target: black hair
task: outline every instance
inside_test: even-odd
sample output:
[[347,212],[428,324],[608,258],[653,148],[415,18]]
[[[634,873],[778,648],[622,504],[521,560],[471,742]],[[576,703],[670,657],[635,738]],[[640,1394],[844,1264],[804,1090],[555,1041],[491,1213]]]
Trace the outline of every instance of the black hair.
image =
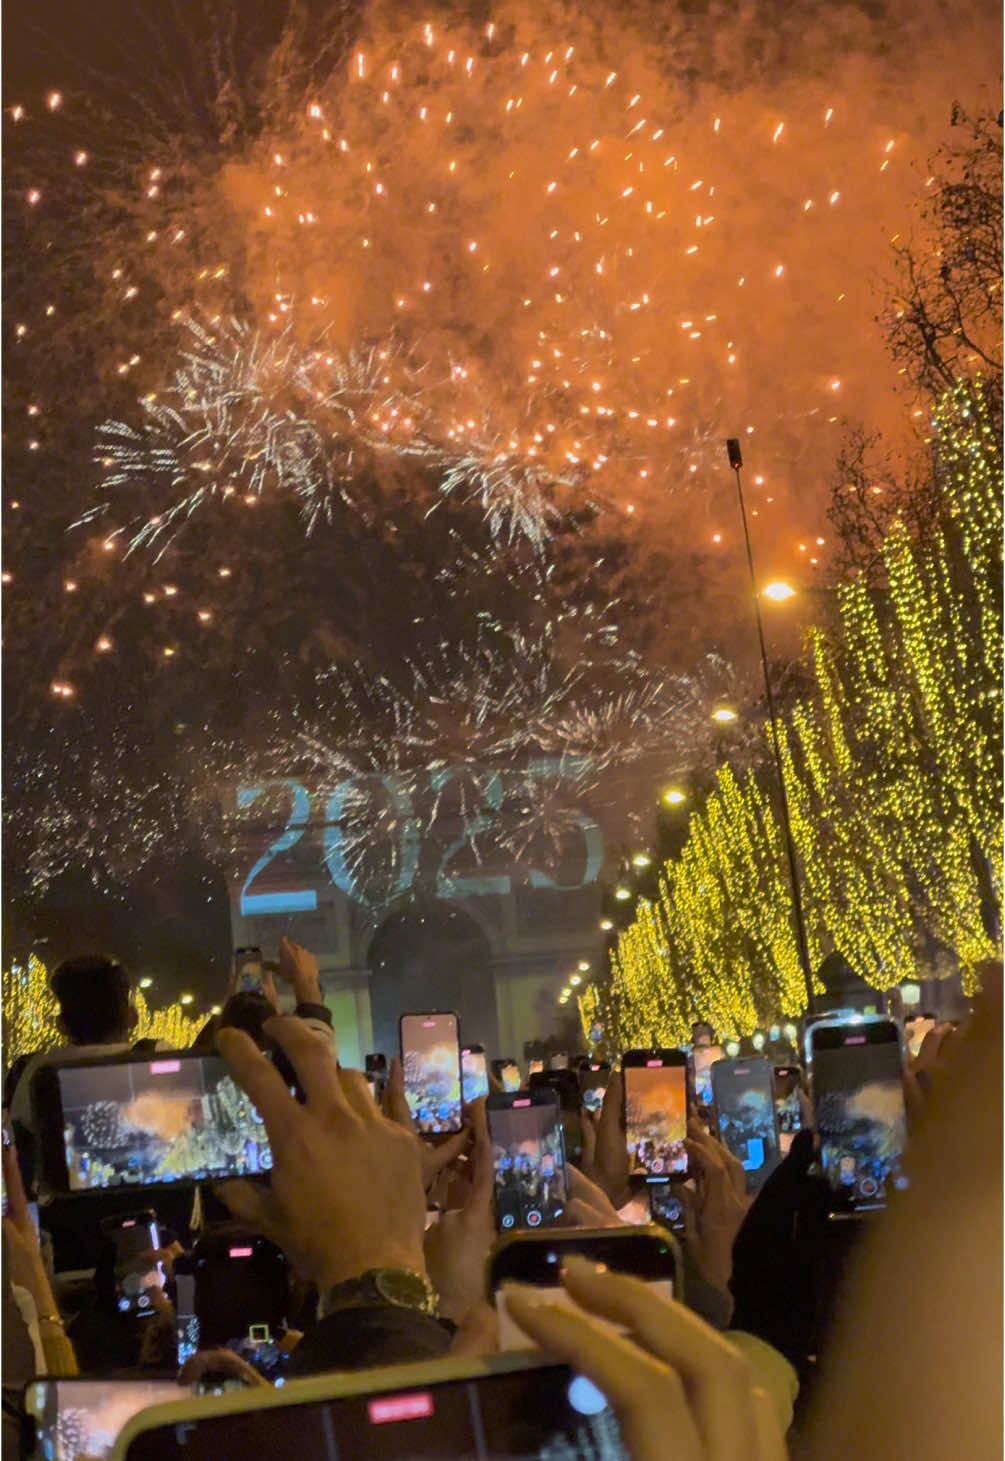
[[116,960],[105,956],[83,956],[66,960],[57,967],[50,979],[50,986],[59,1003],[62,1022],[71,1042],[80,1045],[105,1044],[128,1038],[130,1023],[130,990],[128,974]]

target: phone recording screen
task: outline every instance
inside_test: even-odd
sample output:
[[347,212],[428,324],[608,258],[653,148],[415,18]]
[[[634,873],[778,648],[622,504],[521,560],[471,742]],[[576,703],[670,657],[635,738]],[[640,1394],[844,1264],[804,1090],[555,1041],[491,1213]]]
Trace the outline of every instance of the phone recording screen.
[[115,1260],[116,1307],[120,1313],[148,1317],[154,1314],[152,1291],[164,1287],[165,1277],[163,1267],[154,1256],[160,1245],[159,1230],[156,1222],[137,1218],[123,1218],[108,1232],[116,1248]]
[[124,1461],[209,1461],[264,1452],[280,1456],[314,1456],[329,1461],[344,1457],[366,1457],[368,1461],[453,1461],[457,1458],[504,1458],[508,1461],[538,1461],[542,1458],[601,1458],[605,1461],[628,1461],[616,1420],[602,1393],[588,1380],[562,1365],[545,1366],[410,1389],[213,1416],[163,1426],[135,1437],[124,1452]]
[[509,1061],[500,1068],[499,1076],[504,1091],[510,1093],[519,1092],[522,1085],[520,1073],[518,1066]]
[[813,1054],[812,1078],[816,1124],[820,1140],[821,1167],[841,1207],[862,1210],[884,1206],[891,1189],[907,1185],[900,1168],[907,1134],[901,1056],[896,1027],[886,1021],[817,1027],[812,1030]]
[[462,1125],[460,1056],[457,1017],[451,1013],[402,1015],[401,1022],[402,1059],[406,1098],[419,1132],[427,1135],[460,1131]]
[[691,1057],[696,1101],[702,1106],[711,1108],[713,1101],[711,1074],[711,1065],[724,1057],[721,1046],[715,1045],[694,1046]]
[[748,1193],[757,1190],[780,1160],[780,1150],[775,1128],[773,1070],[768,1060],[753,1058],[749,1060],[721,1061],[712,1066],[712,1077],[718,1133],[725,1146],[743,1165]]
[[214,1056],[167,1056],[150,1062],[122,1062],[61,1067],[57,1070],[67,1185],[70,1192],[210,1179],[265,1172],[271,1169],[271,1155],[265,1129],[248,1097],[232,1080],[222,1060]]
[[802,1108],[800,1103],[801,1073],[798,1067],[776,1067],[773,1076],[774,1097],[780,1149],[783,1155],[788,1153],[795,1135],[802,1127]]
[[644,1066],[624,1065],[623,1072],[625,1096],[626,1137],[632,1175],[662,1176],[687,1172],[687,1156],[684,1144],[686,1133],[686,1069],[684,1065],[664,1066],[658,1060]]
[[558,1103],[538,1104],[528,1095],[515,1098],[511,1106],[488,1110],[489,1135],[494,1148],[496,1216],[499,1228],[504,1231],[519,1227],[535,1228],[556,1223],[564,1212],[567,1198],[567,1179],[561,1113]]
[[489,1087],[486,1058],[484,1052],[465,1049],[462,1053],[462,1065],[463,1099],[465,1104],[470,1104],[480,1098],[488,1095]]
[[147,1407],[177,1400],[184,1394],[173,1380],[61,1380],[34,1381],[26,1393],[26,1407],[35,1420],[36,1432],[35,1454],[50,1461],[101,1461],[109,1455],[120,1432],[129,1419]]
[[587,1111],[598,1115],[601,1110],[610,1076],[610,1067],[593,1066],[579,1070],[579,1080],[582,1104]]

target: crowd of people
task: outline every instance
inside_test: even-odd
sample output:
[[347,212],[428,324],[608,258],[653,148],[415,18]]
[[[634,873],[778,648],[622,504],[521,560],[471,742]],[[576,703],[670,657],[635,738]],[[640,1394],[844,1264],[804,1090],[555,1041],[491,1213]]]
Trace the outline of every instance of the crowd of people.
[[[461,1132],[433,1141],[421,1138],[408,1104],[400,1061],[392,1060],[379,1104],[362,1073],[342,1067],[314,956],[287,938],[275,975],[294,992],[295,1013],[278,1015],[275,983],[267,970],[261,991],[235,991],[198,1037],[197,1049],[218,1054],[265,1127],[270,1150],[269,1180],[177,1183],[148,1193],[74,1194],[52,1190],[46,1158],[52,1090],[45,1073],[133,1053],[129,979],[112,959],[72,959],[52,975],[67,1042],[8,1071],[4,1094],[3,1344],[4,1440],[10,1456],[27,1453],[23,1387],[35,1377],[87,1375],[171,1381],[183,1396],[193,1387],[247,1386],[249,1397],[277,1382],[362,1369],[377,1387],[381,1368],[411,1361],[451,1362],[495,1353],[499,1338],[485,1271],[498,1236],[496,1186],[500,1156],[490,1141],[484,1099],[467,1106]],[[563,1305],[517,1290],[506,1295],[509,1313],[533,1344],[589,1379],[613,1409],[622,1440],[592,1444],[597,1456],[642,1461],[777,1461],[790,1452],[814,1459],[990,1457],[1001,1450],[1001,967],[988,966],[967,1027],[935,1026],[903,1073],[911,1130],[905,1164],[911,1183],[880,1213],[848,1222],[829,1221],[813,1129],[804,1122],[784,1159],[752,1200],[741,1164],[691,1110],[686,1140],[690,1177],[680,1188],[682,1279],[672,1301],[634,1277],[570,1257],[562,1264]],[[638,1216],[638,1184],[630,1182],[620,1072],[613,1070],[599,1114],[584,1110],[582,1163],[571,1166],[560,1222],[570,1228],[613,1229]],[[122,1262],[108,1244],[108,1223],[140,1206],[155,1210],[156,1248],[135,1250],[146,1309],[117,1310]],[[228,1344],[205,1324],[203,1339],[184,1344],[194,1278],[223,1310],[251,1320]],[[518,1153],[503,1153],[503,1176],[525,1208],[527,1178]],[[228,1282],[221,1265],[237,1253],[255,1261],[254,1281]],[[550,1185],[558,1165],[551,1153],[536,1177]],[[541,1207],[558,1208],[549,1187]],[[252,1293],[269,1313],[252,1313]]]

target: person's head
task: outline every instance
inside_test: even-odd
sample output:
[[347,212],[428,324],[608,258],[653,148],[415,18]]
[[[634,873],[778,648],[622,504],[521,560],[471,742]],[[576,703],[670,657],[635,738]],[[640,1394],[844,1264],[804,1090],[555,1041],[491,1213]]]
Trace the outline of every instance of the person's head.
[[125,1041],[136,1018],[130,1003],[130,989],[128,975],[118,962],[106,956],[83,956],[66,960],[57,967],[50,979],[50,986],[59,1004],[61,1025],[69,1041],[76,1045],[96,1045]]
[[711,1046],[714,1040],[714,1031],[712,1026],[705,1022],[696,1022],[692,1027],[692,1045],[699,1046]]

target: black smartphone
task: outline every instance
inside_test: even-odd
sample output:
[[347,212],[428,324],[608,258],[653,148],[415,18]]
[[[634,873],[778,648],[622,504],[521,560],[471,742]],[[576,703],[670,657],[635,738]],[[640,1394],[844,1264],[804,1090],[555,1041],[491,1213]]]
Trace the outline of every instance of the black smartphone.
[[166,1284],[163,1265],[154,1256],[160,1247],[159,1228],[154,1210],[145,1210],[104,1219],[99,1226],[103,1239],[114,1246],[115,1307],[119,1314],[141,1317],[152,1317],[154,1313],[153,1292]]
[[619,1228],[583,1229],[572,1231],[520,1232],[501,1239],[490,1256],[488,1268],[489,1296],[496,1306],[499,1318],[499,1345],[503,1351],[528,1347],[530,1342],[509,1314],[506,1300],[508,1284],[520,1284],[549,1289],[548,1302],[574,1307],[561,1284],[560,1271],[567,1256],[579,1255],[613,1271],[628,1274],[655,1286],[655,1291],[670,1299],[679,1291],[680,1255],[673,1237],[659,1228],[623,1226]]
[[261,991],[263,978],[263,961],[261,948],[257,946],[245,946],[234,949],[234,965],[237,977],[236,982],[237,990],[241,992]]
[[385,1054],[378,1052],[372,1052],[365,1055],[365,1072],[375,1074],[386,1075],[387,1069],[387,1060]]
[[462,1049],[462,1091],[463,1101],[466,1105],[488,1095],[489,1091],[488,1071],[484,1047],[480,1045],[472,1045]]
[[587,1457],[621,1461],[627,1456],[613,1412],[596,1385],[564,1364],[554,1364],[537,1352],[530,1355],[497,1355],[488,1359],[439,1361],[386,1367],[363,1375],[329,1374],[302,1381],[278,1393],[264,1387],[245,1391],[237,1401],[231,1396],[180,1399],[167,1411],[132,1418],[120,1442],[120,1461],[212,1461],[266,1453],[276,1457],[366,1457],[368,1461],[401,1461],[438,1457],[505,1457],[509,1461],[532,1461],[536,1458]]
[[281,1249],[262,1236],[236,1233],[231,1228],[205,1231],[192,1248],[190,1270],[192,1279],[191,1312],[197,1322],[195,1331],[200,1348],[229,1347],[250,1360],[254,1331],[282,1332],[286,1327],[289,1302],[289,1267]]
[[519,1092],[522,1088],[522,1083],[519,1068],[515,1060],[511,1057],[492,1059],[491,1065],[493,1073],[502,1085],[504,1091],[508,1093]]
[[702,1116],[706,1117],[712,1111],[713,1097],[711,1075],[711,1066],[723,1058],[722,1046],[711,1044],[707,1045],[696,1045],[692,1048],[690,1062],[692,1083],[694,1098]]
[[489,1133],[494,1149],[496,1219],[501,1232],[519,1227],[535,1228],[555,1224],[563,1214],[567,1203],[568,1187],[561,1112],[556,1091],[542,1087],[528,1092],[490,1093],[486,1104]]
[[75,1378],[37,1379],[26,1386],[24,1396],[26,1414],[34,1421],[35,1441],[33,1455],[51,1461],[102,1461],[110,1455],[120,1431],[130,1419],[144,1409],[177,1400],[185,1394],[174,1379]]
[[606,1090],[610,1080],[611,1068],[608,1062],[587,1062],[579,1066],[577,1074],[582,1105],[589,1112],[597,1115],[601,1111]]
[[937,1022],[935,1016],[928,1014],[920,1014],[909,1018],[904,1021],[904,1036],[906,1048],[912,1059],[916,1059],[920,1053],[921,1047],[927,1034],[936,1028]]
[[104,1061],[45,1068],[38,1074],[50,1083],[44,1108],[51,1113],[42,1134],[43,1158],[51,1191],[71,1193],[182,1184],[227,1177],[260,1175],[271,1171],[271,1155],[265,1128],[249,1098],[234,1082],[223,1060],[216,1056],[185,1052],[140,1059],[116,1056]]
[[903,1063],[899,1029],[891,1019],[857,1016],[846,1020],[822,1021],[813,1025],[808,1033],[811,1085],[816,1127],[820,1144],[820,1169],[831,1189],[833,1217],[846,1217],[885,1206],[891,1191],[908,1185],[901,1167],[907,1131],[903,1086]]
[[532,1058],[528,1060],[528,1075],[530,1075],[544,1070],[544,1060],[541,1058]]
[[773,1070],[773,1090],[780,1149],[783,1156],[790,1150],[795,1134],[802,1129],[802,1106],[800,1100],[802,1085],[802,1069],[798,1066],[775,1066]]
[[177,1362],[180,1369],[200,1348],[200,1328],[196,1308],[195,1280],[196,1262],[192,1252],[179,1254],[173,1265],[173,1276]]
[[688,1170],[685,1142],[687,1117],[687,1055],[680,1049],[652,1048],[627,1051],[622,1057],[624,1092],[624,1118],[631,1176],[636,1179],[661,1181],[686,1178]]
[[646,1183],[645,1190],[648,1200],[650,1220],[683,1235],[686,1225],[686,1216],[679,1182],[651,1180]]
[[580,1086],[577,1072],[567,1067],[531,1074],[528,1084],[531,1091],[546,1088],[554,1090],[558,1098],[561,1111],[566,1154],[569,1161],[576,1165],[582,1161],[583,1143]]
[[550,1057],[549,1062],[549,1070],[554,1071],[561,1070],[569,1068],[569,1056],[567,1051],[554,1051]]
[[462,1123],[461,1063],[458,1016],[453,1012],[437,1012],[405,1013],[400,1018],[400,1041],[406,1098],[418,1131],[422,1136],[437,1136],[460,1131]]
[[757,1192],[781,1159],[774,1103],[773,1067],[766,1058],[719,1060],[711,1066],[711,1073],[716,1123],[719,1136],[727,1148],[743,1165],[747,1193]]

